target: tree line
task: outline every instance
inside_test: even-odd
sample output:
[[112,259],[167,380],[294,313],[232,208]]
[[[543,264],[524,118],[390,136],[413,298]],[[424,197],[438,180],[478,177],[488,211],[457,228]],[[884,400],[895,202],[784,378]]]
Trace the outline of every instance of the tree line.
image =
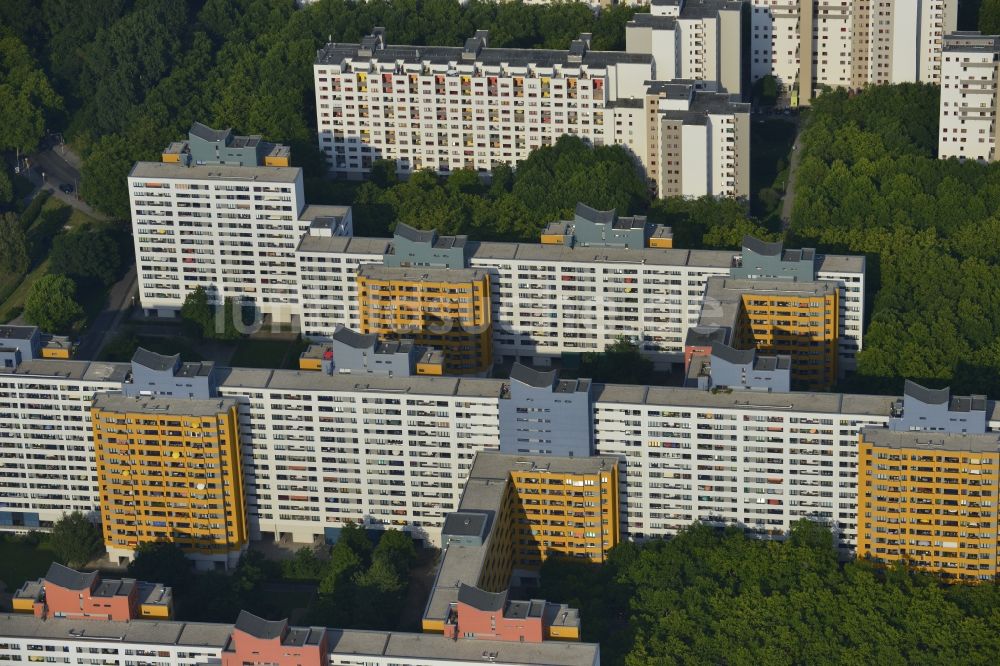
[[64,136],[84,157],[82,194],[88,202],[111,215],[124,219],[129,213],[125,178],[135,160],[156,160],[164,145],[184,135],[195,119],[216,127],[232,127],[292,145],[294,161],[315,176],[326,171],[316,144],[312,64],[318,50],[327,40],[356,43],[375,26],[385,26],[389,41],[399,44],[459,45],[477,29],[489,29],[491,46],[565,48],[581,32],[592,32],[594,49],[623,49],[625,24],[635,9],[611,6],[596,15],[581,3],[529,6],[521,3],[445,0],[323,0],[297,10],[295,0],[66,0],[6,0],[0,6],[0,105],[0,149],[33,150],[43,138],[45,129],[65,128]]
[[1000,660],[1000,589],[996,584],[947,586],[935,577],[899,566],[881,570],[862,560],[839,564],[830,531],[822,525],[804,519],[793,526],[785,542],[748,538],[740,528],[721,530],[696,523],[668,541],[656,540],[640,545],[625,541],[612,550],[609,563],[603,566],[549,559],[541,569],[541,597],[580,607],[584,640],[601,643],[602,663],[612,666],[664,666],[728,664],[734,666],[790,666],[794,664],[990,664]]
[[793,246],[815,246],[824,251],[867,255],[870,309],[863,350],[858,354],[858,371],[843,388],[898,393],[905,377],[937,385],[950,384],[956,391],[999,394],[1000,385],[1000,165],[936,159],[939,88],[922,83],[871,87],[854,96],[842,91],[829,92],[815,99],[808,124],[802,135],[803,154],[797,175],[796,196],[787,242]]

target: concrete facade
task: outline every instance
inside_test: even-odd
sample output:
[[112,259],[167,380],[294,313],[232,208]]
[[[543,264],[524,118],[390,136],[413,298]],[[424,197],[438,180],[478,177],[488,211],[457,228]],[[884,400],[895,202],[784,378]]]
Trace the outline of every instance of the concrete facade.
[[939,128],[938,157],[942,159],[953,158],[992,162],[997,159],[998,133],[997,113],[998,87],[1000,83],[1000,37],[983,35],[977,32],[956,32],[945,36],[943,53]]
[[500,402],[499,412],[500,426],[500,452],[512,454],[586,457],[593,454],[592,432],[589,423],[590,409],[590,380],[559,380],[555,371],[541,372],[516,363],[511,370],[508,398]]
[[[489,272],[494,356],[543,364],[563,353],[602,351],[623,336],[637,342],[643,352],[662,365],[680,360],[688,331],[698,323],[708,278],[728,274],[741,260],[741,253],[671,248],[565,245],[565,225],[557,223],[559,233],[542,239],[559,237],[556,244],[469,242],[466,251],[469,267]],[[369,238],[317,238],[305,236],[296,253],[302,284],[302,322],[304,335],[324,339],[341,325],[360,329],[359,297],[356,277],[361,266],[381,263],[392,254],[393,240]],[[854,369],[857,352],[862,348],[865,289],[865,257],[813,255],[816,279],[835,284],[839,290],[838,341],[839,366],[845,370]]]
[[[661,187],[654,173],[664,158],[655,127],[663,122],[648,99],[657,78],[652,52],[600,52],[590,49],[590,35],[581,35],[567,51],[490,48],[486,31],[479,31],[461,47],[390,46],[383,28],[378,28],[358,44],[328,44],[316,54],[315,80],[319,149],[325,154],[335,177],[364,178],[376,159],[394,159],[401,175],[428,168],[443,175],[462,168],[488,173],[495,162],[516,164],[538,147],[553,145],[562,134],[573,134],[594,145],[620,145],[630,150],[646,171],[652,187]],[[686,146],[687,153],[702,153],[716,186],[706,192],[716,196],[749,197],[749,153],[739,155],[745,171],[731,169],[729,162],[717,159],[709,139],[692,137]],[[728,56],[710,73],[684,75],[700,89],[718,89],[711,76],[725,76],[729,81],[732,58]],[[749,107],[734,102],[721,112],[741,119],[749,114]],[[733,42],[733,22],[727,19],[718,33],[728,49]],[[691,32],[689,48],[705,46],[700,28]],[[704,112],[694,103],[689,111],[703,125]],[[703,196],[704,189],[682,189],[682,196]],[[732,149],[748,151],[748,146],[737,142]],[[714,56],[716,45],[704,48]]]
[[866,85],[911,82],[939,83],[941,78],[941,54],[943,36],[956,29],[958,0],[752,0],[751,16],[750,61],[751,78],[755,81],[766,75],[774,76],[782,88],[792,93],[792,102],[806,104],[823,87],[861,88]]

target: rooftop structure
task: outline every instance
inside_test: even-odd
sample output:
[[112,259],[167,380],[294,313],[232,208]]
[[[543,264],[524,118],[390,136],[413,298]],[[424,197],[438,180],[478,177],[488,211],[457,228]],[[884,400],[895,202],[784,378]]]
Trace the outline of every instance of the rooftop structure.
[[416,345],[412,340],[380,340],[376,334],[360,334],[346,327],[339,327],[328,344],[315,344],[306,349],[300,357],[299,369],[320,370],[326,373],[386,375],[404,377],[414,375],[440,375],[444,373],[444,355],[440,350]]
[[178,164],[185,166],[213,164],[222,165],[288,167],[290,159],[290,150],[287,146],[265,142],[260,135],[245,136],[235,135],[231,129],[216,130],[196,121],[189,130],[189,137],[187,141],[171,143],[162,153],[162,162]]
[[889,423],[889,429],[896,431],[928,431],[948,433],[961,433],[978,434],[985,433],[987,428],[987,400],[985,395],[959,396],[951,396],[949,388],[935,389],[928,389],[908,379],[905,383],[903,397],[894,404],[893,417]]
[[128,578],[122,579],[103,579],[98,572],[80,572],[54,562],[50,566],[45,577],[24,583],[13,595],[12,605],[15,612],[30,613],[43,620],[49,617],[107,621],[126,621],[143,618],[169,619],[173,612],[172,589],[159,584],[147,583]]
[[578,202],[573,221],[556,221],[549,223],[542,232],[540,242],[544,244],[559,244],[571,247],[576,246],[621,247],[627,249],[649,248],[671,248],[673,236],[671,228],[647,222],[646,216],[619,217],[616,210],[599,211]]

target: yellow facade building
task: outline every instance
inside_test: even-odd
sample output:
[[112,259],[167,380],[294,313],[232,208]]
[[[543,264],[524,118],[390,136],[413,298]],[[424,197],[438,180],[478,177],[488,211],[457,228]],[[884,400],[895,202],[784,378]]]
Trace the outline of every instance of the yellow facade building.
[[363,265],[358,268],[357,281],[361,333],[375,333],[382,339],[412,339],[416,344],[440,349],[444,358],[444,371],[449,374],[481,373],[489,370],[492,364],[492,319],[489,274],[483,270],[459,268],[399,267],[372,265]]
[[869,427],[861,431],[858,465],[858,532],[857,555],[883,563],[906,561],[918,568],[939,573],[957,581],[972,582],[995,579],[999,568],[997,494],[1000,484],[1000,432],[976,434],[906,431]]
[[740,279],[719,276],[708,279],[699,325],[730,330],[730,346],[736,349],[755,349],[762,354],[791,356],[791,377],[793,384],[805,389],[829,389],[838,379],[839,290],[836,284],[823,281],[799,282],[775,279]]
[[104,541],[112,558],[129,558],[139,545],[150,542],[169,541],[180,545],[193,560],[213,562],[224,567],[235,564],[248,541],[246,508],[242,477],[237,400],[230,398],[192,399],[147,396],[127,397],[117,394],[98,394],[91,408]]

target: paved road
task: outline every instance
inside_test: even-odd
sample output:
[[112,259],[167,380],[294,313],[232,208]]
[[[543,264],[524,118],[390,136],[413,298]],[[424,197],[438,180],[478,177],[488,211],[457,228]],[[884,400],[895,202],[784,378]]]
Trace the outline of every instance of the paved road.
[[91,325],[81,336],[75,358],[94,360],[108,341],[117,333],[122,321],[132,304],[132,297],[137,291],[137,278],[134,264],[122,279],[111,288],[104,308]]
[[[78,209],[96,219],[103,220],[110,219],[105,215],[95,210],[79,198],[80,169],[81,159],[65,146],[57,146],[28,156],[30,167],[27,176],[38,188],[50,191],[52,195],[64,203]],[[73,185],[74,193],[68,195],[59,190],[59,185],[68,184]],[[43,171],[45,175],[43,183],[42,176]]]
[[797,170],[801,155],[801,137],[802,123],[798,122],[796,138],[793,145],[789,162],[789,173],[782,205],[781,217],[782,221],[782,227],[785,232],[788,229],[794,204],[795,192],[795,183],[797,174]]

